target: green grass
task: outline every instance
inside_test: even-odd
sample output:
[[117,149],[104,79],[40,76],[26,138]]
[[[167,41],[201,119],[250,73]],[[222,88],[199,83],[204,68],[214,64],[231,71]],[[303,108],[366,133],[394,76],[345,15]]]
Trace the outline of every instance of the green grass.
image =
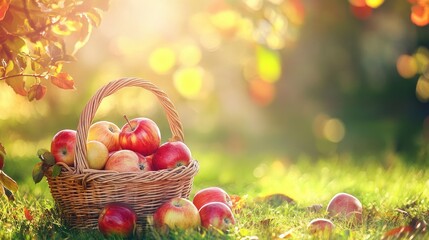
[[[325,209],[330,199],[338,192],[347,192],[357,197],[364,205],[363,224],[355,225],[339,220],[332,219],[336,227],[332,239],[381,239],[387,230],[406,225],[416,220],[429,222],[429,171],[420,165],[405,165],[400,157],[390,153],[380,157],[355,158],[346,155],[314,160],[304,157],[289,159],[281,156],[251,155],[233,155],[228,156],[212,152],[197,152],[193,154],[200,161],[200,171],[194,180],[194,186],[190,197],[199,189],[210,186],[220,186],[232,195],[241,196],[241,207],[234,213],[238,224],[227,234],[214,233],[202,230],[172,231],[166,236],[150,230],[140,234],[138,238],[153,239],[216,239],[220,238],[239,239],[256,236],[260,239],[274,239],[284,237],[284,233],[290,232],[289,239],[311,239],[316,238],[308,234],[307,225],[314,218],[327,217]],[[34,184],[31,179],[31,167],[39,160],[33,156],[29,158],[8,159],[5,171],[16,180],[20,186],[20,190],[15,194],[16,200],[11,202],[4,198],[0,200],[0,239],[101,239],[104,237],[97,231],[75,231],[64,226],[55,210],[48,186],[45,180],[38,184]],[[296,204],[289,204],[281,201],[275,206],[262,197],[275,193],[280,193],[293,198]],[[315,204],[321,204],[324,208],[317,212],[309,211],[308,207]],[[29,220],[24,216],[25,208],[29,211],[34,219]],[[411,239],[423,239],[429,235],[418,234]]]

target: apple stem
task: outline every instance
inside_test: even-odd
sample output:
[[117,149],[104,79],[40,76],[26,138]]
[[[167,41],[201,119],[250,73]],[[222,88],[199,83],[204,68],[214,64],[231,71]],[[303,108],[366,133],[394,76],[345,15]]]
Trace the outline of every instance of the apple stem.
[[124,117],[131,129],[132,130],[134,130],[127,116],[126,115],[122,116]]

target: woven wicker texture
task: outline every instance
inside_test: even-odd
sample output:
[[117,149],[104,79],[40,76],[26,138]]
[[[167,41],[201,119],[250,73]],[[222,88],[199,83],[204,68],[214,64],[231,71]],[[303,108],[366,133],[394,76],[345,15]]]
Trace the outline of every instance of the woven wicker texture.
[[192,187],[193,179],[199,168],[198,162],[194,159],[190,165],[168,170],[164,170],[145,172],[128,172],[120,173],[112,171],[89,169],[86,159],[86,142],[89,128],[102,99],[125,87],[140,87],[147,90],[155,95],[165,111],[172,135],[171,140],[183,141],[184,137],[180,120],[174,106],[166,94],[150,82],[137,78],[124,78],[111,82],[99,89],[88,102],[81,113],[77,129],[77,138],[75,152],[75,167],[64,166],[60,176],[52,178],[49,171],[46,175],[51,193],[65,223],[70,227],[78,229],[96,229],[98,225],[98,217],[101,210],[107,203],[116,202],[121,202],[129,204],[137,212],[139,229],[147,225],[147,217],[153,214],[156,209],[164,202],[174,197],[181,197],[188,198]]

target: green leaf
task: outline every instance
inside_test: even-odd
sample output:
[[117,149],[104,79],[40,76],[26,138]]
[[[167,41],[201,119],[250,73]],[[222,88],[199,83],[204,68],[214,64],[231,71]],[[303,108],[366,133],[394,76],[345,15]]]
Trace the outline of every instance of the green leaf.
[[45,149],[39,149],[37,154],[42,161],[44,163],[49,166],[53,166],[55,163],[55,159],[51,152]]
[[54,166],[53,164],[52,173],[52,177],[54,177],[54,178],[60,175],[62,167],[60,165],[56,164]]
[[43,162],[38,162],[34,167],[32,173],[33,181],[36,183],[40,182],[42,179],[44,175],[43,170],[43,166],[42,168]]
[[11,191],[14,192],[18,190],[18,184],[11,178],[2,171],[0,173],[0,182],[2,182],[4,187],[5,187]]

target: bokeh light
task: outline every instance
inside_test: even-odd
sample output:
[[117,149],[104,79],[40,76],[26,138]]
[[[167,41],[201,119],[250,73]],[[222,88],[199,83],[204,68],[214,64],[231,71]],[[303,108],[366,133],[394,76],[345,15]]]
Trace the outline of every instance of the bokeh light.
[[277,82],[281,74],[281,61],[279,53],[276,52],[272,50],[262,47],[257,47],[256,51],[257,65],[258,73],[260,78],[265,81],[271,83]]
[[197,98],[200,94],[202,89],[204,76],[204,70],[200,67],[185,67],[177,70],[173,75],[174,85],[178,91],[182,96],[186,98],[193,99]]
[[175,53],[174,50],[168,47],[159,47],[161,48],[156,48],[149,56],[149,64],[152,70],[153,69],[156,73],[161,74],[165,74],[169,72],[173,67],[176,63],[176,58],[177,58]]
[[405,54],[402,55],[398,57],[396,65],[398,73],[404,78],[410,78],[414,77],[417,73],[418,69],[418,67],[416,59],[412,56]]
[[416,93],[419,100],[423,102],[428,102],[429,100],[429,79],[428,79],[423,75],[418,79],[416,87]]

